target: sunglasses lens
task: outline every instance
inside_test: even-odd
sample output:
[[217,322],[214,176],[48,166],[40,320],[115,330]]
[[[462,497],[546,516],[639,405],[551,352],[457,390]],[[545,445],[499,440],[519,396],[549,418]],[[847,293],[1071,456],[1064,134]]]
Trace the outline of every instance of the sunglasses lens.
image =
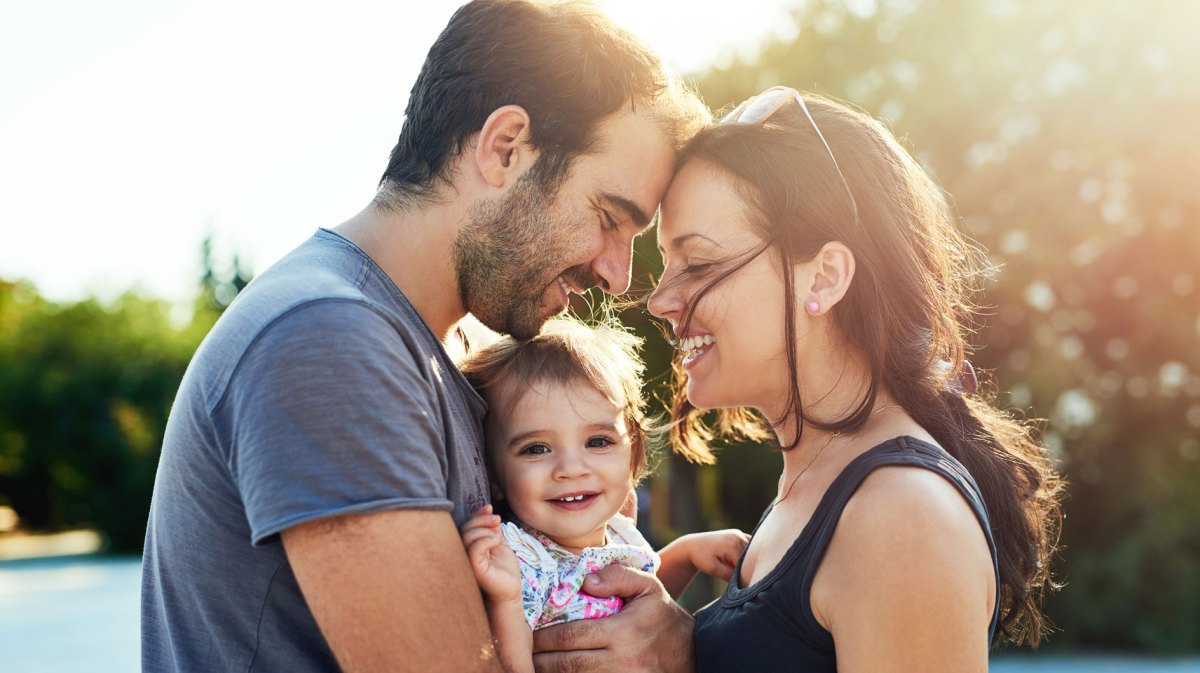
[[782,100],[793,94],[785,90],[771,90],[755,98],[738,113],[735,121],[742,123],[757,123],[774,112],[780,105]]

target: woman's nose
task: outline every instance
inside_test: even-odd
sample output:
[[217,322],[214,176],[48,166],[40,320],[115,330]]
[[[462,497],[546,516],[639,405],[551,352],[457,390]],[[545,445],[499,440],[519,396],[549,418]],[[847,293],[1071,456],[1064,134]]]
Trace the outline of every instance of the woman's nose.
[[668,319],[674,324],[683,304],[679,301],[678,294],[671,286],[670,282],[663,283],[662,279],[647,299],[647,307],[651,314],[659,318]]

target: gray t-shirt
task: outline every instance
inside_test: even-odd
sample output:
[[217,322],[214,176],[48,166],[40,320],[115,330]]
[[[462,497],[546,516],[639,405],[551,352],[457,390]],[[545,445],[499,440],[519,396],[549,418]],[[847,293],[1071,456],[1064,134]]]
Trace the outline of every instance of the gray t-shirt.
[[337,515],[410,508],[450,511],[457,526],[489,499],[481,428],[486,406],[454,366],[435,335],[386,274],[354,244],[330,231],[322,230],[252,282],[221,317],[190,362],[171,412],[155,484],[144,553],[142,587],[142,658],[144,671],[287,671],[291,673],[337,670],[336,662],[299,590],[278,535],[281,531],[304,522]]

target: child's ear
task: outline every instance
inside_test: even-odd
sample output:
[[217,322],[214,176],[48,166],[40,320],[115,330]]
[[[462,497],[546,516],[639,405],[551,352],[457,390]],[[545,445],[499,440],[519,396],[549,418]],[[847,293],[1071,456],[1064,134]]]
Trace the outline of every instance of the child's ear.
[[622,506],[618,513],[632,519],[636,525],[638,514],[638,498],[636,489],[631,485],[630,489]]
[[493,501],[500,501],[504,499],[504,495],[499,483],[497,476],[491,464],[491,460],[487,460],[486,470],[490,487],[491,496]]

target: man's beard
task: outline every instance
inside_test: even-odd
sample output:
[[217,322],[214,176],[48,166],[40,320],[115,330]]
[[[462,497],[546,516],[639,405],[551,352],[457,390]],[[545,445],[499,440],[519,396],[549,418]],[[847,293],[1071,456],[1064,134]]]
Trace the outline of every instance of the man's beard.
[[[560,271],[571,247],[569,237],[575,227],[549,213],[555,194],[548,194],[529,180],[523,178],[502,201],[481,202],[472,207],[454,243],[454,260],[459,294],[464,307],[489,328],[522,339],[535,336],[550,315],[541,305],[546,289]],[[594,285],[593,275],[585,269],[572,269],[570,275],[580,288]]]

